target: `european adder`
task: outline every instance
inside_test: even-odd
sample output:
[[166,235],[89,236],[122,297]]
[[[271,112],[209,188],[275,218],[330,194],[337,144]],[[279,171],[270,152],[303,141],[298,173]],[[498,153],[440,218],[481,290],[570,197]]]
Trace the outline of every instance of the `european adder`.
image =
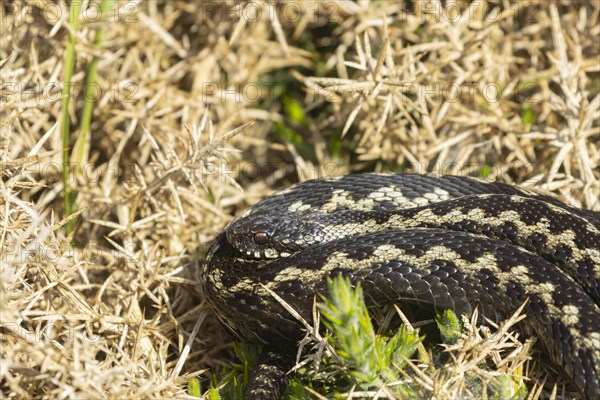
[[550,357],[565,373],[586,398],[600,400],[600,213],[570,207],[552,198],[509,185],[456,176],[437,177],[413,174],[358,174],[304,182],[260,201],[231,223],[216,239],[202,268],[202,286],[207,300],[224,326],[241,339],[266,345],[260,364],[254,373],[247,394],[248,398],[277,399],[286,387],[285,374],[293,364],[295,345],[303,336],[302,326],[266,289],[275,292],[310,322],[315,293],[326,293],[326,278],[341,274],[362,285],[367,302],[372,305],[395,304],[469,313],[476,307],[488,318],[502,320],[528,299],[522,326],[526,333],[537,337]]

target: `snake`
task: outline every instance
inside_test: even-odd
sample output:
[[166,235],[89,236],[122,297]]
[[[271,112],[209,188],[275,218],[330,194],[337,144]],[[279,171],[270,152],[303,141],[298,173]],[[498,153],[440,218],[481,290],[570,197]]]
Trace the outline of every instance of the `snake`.
[[[340,275],[349,279],[352,285],[361,285],[368,306],[394,305],[429,309],[438,312],[448,310],[469,315],[475,310],[490,320],[499,321],[509,317],[523,303],[525,316],[518,326],[525,334],[536,337],[549,358],[570,381],[583,398],[600,400],[600,213],[566,205],[555,198],[521,187],[472,177],[447,175],[359,173],[308,180],[289,187],[259,201],[233,220],[214,240],[201,267],[201,288],[208,303],[225,329],[240,340],[265,345],[258,366],[251,376],[246,395],[250,399],[278,399],[287,386],[287,373],[293,366],[298,343],[306,333],[298,317],[312,324],[315,296],[328,293],[327,280]],[[286,303],[299,315],[294,315],[281,303]]]

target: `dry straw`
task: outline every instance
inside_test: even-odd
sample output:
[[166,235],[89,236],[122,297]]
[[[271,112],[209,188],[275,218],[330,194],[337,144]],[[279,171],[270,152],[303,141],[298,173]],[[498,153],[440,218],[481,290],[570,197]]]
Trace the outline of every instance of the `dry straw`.
[[[444,2],[340,1],[245,2],[117,1],[108,17],[99,18],[96,1],[84,2],[77,30],[71,32],[68,3],[26,0],[1,5],[0,49],[1,117],[0,247],[2,251],[0,294],[0,386],[4,398],[186,398],[186,384],[193,375],[208,379],[223,363],[233,361],[231,343],[197,291],[197,269],[208,243],[236,213],[283,184],[324,174],[394,169],[482,175],[559,195],[567,204],[600,210],[600,130],[599,3],[583,1],[459,1],[451,10]],[[77,193],[78,224],[72,237],[67,238],[61,175],[63,146],[59,132],[67,35],[73,34],[75,61],[67,110],[73,147],[78,136],[87,66],[97,59],[97,86],[85,164],[70,166],[82,172],[66,176],[71,190]],[[273,124],[294,125],[289,108],[282,108],[281,91],[294,86],[303,121],[291,127],[297,136],[295,144],[273,134]],[[454,361],[455,378],[441,371],[450,394],[460,394],[459,377],[473,366],[467,350]],[[470,342],[484,342],[483,353],[514,340],[513,332],[502,329],[490,339],[474,333]],[[499,368],[521,366],[524,353],[501,353],[515,362],[498,361]],[[532,380],[545,377],[536,363],[529,363]],[[106,28],[101,46],[94,39],[100,23]],[[426,386],[442,375],[419,376]]]

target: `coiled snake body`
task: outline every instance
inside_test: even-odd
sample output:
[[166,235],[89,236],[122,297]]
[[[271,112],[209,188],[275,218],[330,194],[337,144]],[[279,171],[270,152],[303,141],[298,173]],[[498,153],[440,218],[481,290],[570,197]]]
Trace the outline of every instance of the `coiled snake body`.
[[217,238],[209,251],[202,273],[202,284],[207,300],[224,326],[240,338],[266,345],[261,363],[251,379],[248,398],[277,398],[285,387],[284,374],[292,364],[295,343],[303,337],[301,325],[270,292],[274,292],[310,322],[315,293],[326,293],[328,277],[341,274],[362,285],[368,304],[400,304],[469,313],[476,307],[488,318],[499,320],[508,316],[527,300],[523,330],[538,337],[550,357],[566,374],[586,398],[600,400],[600,213],[569,207],[554,199],[508,185],[455,176],[437,177],[413,174],[358,174],[304,182],[258,202],[233,222]]

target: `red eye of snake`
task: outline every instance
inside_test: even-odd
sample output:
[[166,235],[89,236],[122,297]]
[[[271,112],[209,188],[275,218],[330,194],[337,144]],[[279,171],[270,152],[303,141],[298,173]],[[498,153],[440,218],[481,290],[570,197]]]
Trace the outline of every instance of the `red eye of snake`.
[[259,245],[263,245],[267,243],[268,241],[268,237],[267,233],[263,232],[256,232],[254,235],[254,242]]

